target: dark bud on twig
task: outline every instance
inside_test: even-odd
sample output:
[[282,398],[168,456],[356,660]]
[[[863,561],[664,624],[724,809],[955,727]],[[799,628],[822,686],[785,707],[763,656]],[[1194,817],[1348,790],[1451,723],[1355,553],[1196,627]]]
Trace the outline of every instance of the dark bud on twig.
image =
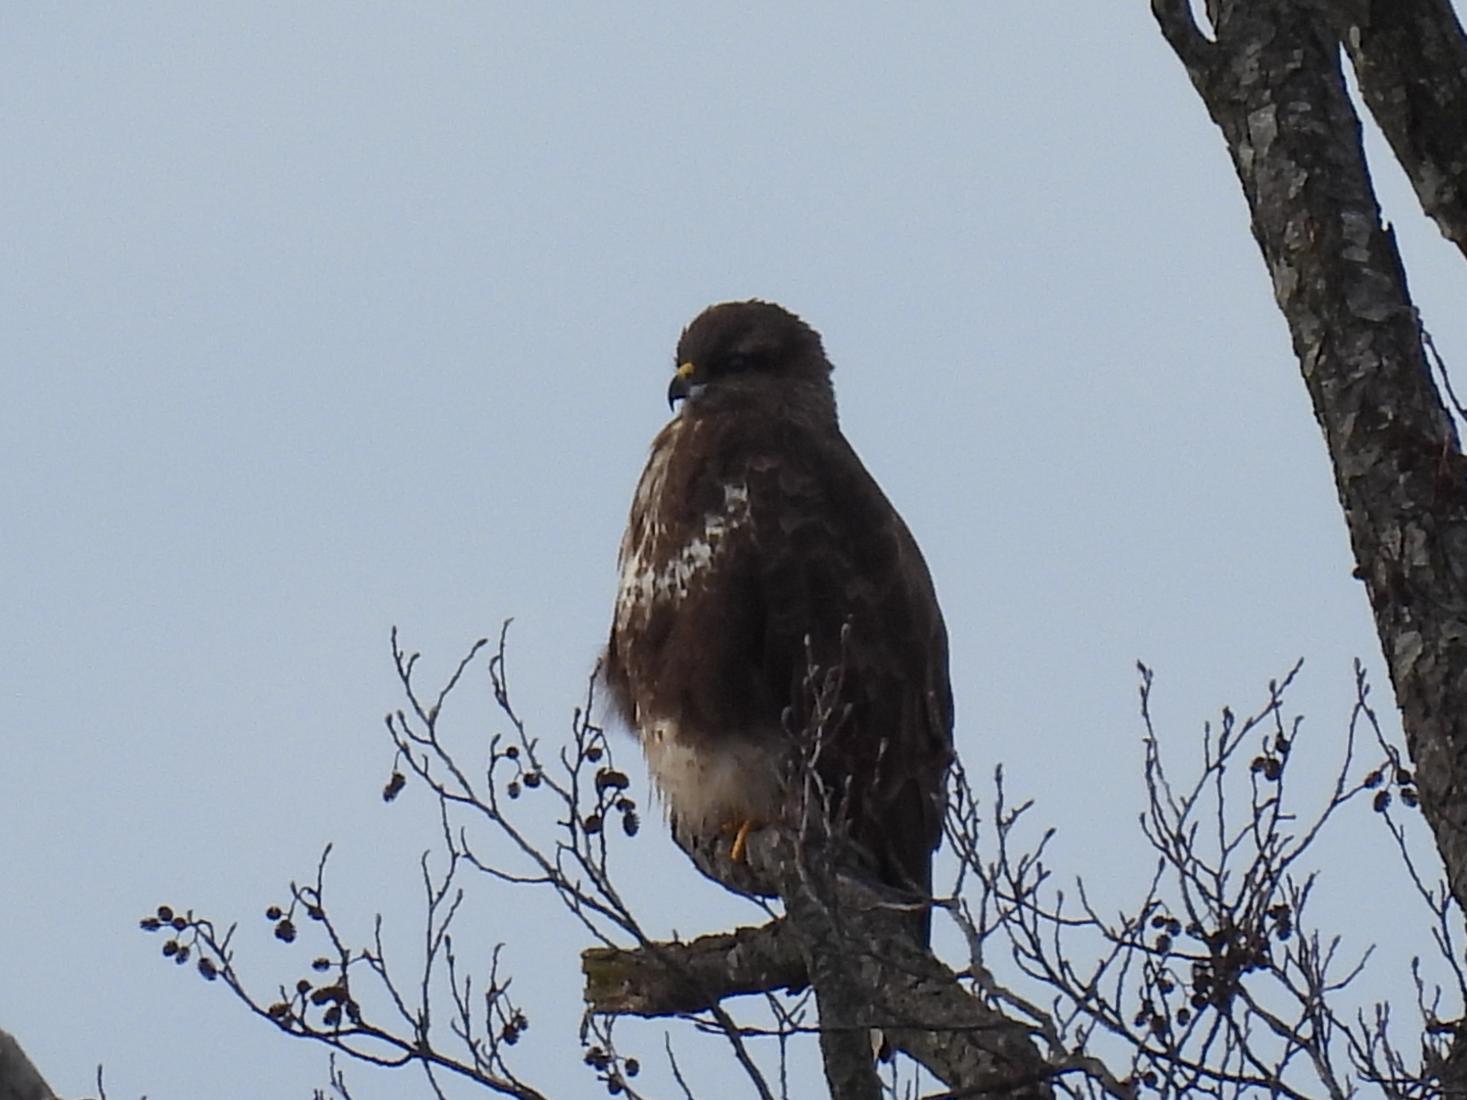
[[281,919],[274,929],[274,936],[283,942],[288,943],[293,942],[296,937],[296,929],[292,921],[288,919]]
[[272,921],[279,921],[283,914],[282,910],[279,906],[273,905],[266,909],[265,915],[266,919]]
[[538,771],[526,771],[523,776],[523,784],[528,789],[534,789],[539,787],[543,779]]
[[174,913],[170,906],[164,905],[160,905],[157,910],[157,920],[164,923],[171,923],[174,918]]
[[584,831],[588,834],[595,834],[601,831],[603,823],[601,815],[596,813],[591,813],[585,818],[583,824]]
[[318,989],[312,996],[312,1003],[317,1005],[328,1003],[343,1004],[349,999],[348,988],[342,984],[335,984]]
[[318,957],[312,961],[312,967],[314,971],[322,972],[328,969],[331,964],[330,960],[325,957]]
[[198,961],[197,968],[200,974],[207,980],[212,981],[216,979],[218,975],[217,967],[210,958],[200,956]]
[[611,1065],[611,1059],[604,1049],[598,1046],[591,1046],[583,1057],[585,1064],[599,1071],[604,1071]]
[[522,1034],[528,1027],[528,1020],[523,1014],[517,1012],[503,1027],[500,1034],[501,1041],[508,1045],[515,1045],[519,1040]]
[[595,778],[595,785],[598,795],[602,794],[608,790],[620,791],[629,786],[629,779],[625,773],[611,768],[602,768],[597,771]]
[[1262,774],[1267,781],[1276,781],[1281,773],[1281,763],[1276,757],[1261,755],[1254,758],[1250,764],[1250,771],[1254,774]]
[[392,802],[404,788],[406,780],[404,774],[399,771],[394,770],[388,782],[383,788],[382,797],[384,802]]
[[1381,790],[1374,795],[1373,804],[1373,809],[1377,812],[1383,812],[1389,807],[1391,800],[1391,796],[1389,790]]

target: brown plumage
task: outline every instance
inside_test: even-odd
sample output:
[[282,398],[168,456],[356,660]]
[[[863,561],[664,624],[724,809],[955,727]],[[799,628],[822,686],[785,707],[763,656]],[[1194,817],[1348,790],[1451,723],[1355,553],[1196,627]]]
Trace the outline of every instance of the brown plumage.
[[[951,758],[952,710],[945,629],[928,571],[912,535],[839,430],[828,361],[817,332],[775,304],[749,300],[712,306],[682,333],[669,400],[684,398],[680,412],[657,436],[636,491],[620,554],[621,582],[604,668],[613,706],[639,735],[679,844],[696,855],[727,844],[740,827],[780,821],[787,812],[792,731],[806,728],[810,694],[802,689],[811,659],[823,670],[844,662],[844,720],[826,734],[817,768],[852,838],[885,883],[928,896],[932,853],[940,839],[946,769]],[[923,911],[917,928],[925,941],[929,920]]]

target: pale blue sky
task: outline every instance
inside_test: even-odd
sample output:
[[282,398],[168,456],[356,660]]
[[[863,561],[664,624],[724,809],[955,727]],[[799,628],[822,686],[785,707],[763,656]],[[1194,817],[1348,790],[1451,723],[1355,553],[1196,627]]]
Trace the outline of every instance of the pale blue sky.
[[[913,528],[931,564],[952,634],[960,752],[977,776],[1000,762],[1061,831],[1055,852],[1118,906],[1145,858],[1133,845],[1140,754],[1133,661],[1156,665],[1158,717],[1180,754],[1224,701],[1250,707],[1298,655],[1309,659],[1297,697],[1325,761],[1351,704],[1351,657],[1361,654],[1388,691],[1318,435],[1222,143],[1140,1],[1100,5],[752,6],[201,4],[13,6],[0,36],[0,437],[8,455],[0,485],[0,681],[7,710],[0,822],[7,919],[0,945],[0,1015],[64,1095],[83,1094],[103,1061],[113,1097],[304,1096],[325,1080],[324,1053],[279,1038],[201,981],[164,964],[134,922],[160,901],[248,919],[249,973],[293,977],[254,916],[333,839],[340,904],[409,925],[417,902],[415,861],[433,826],[421,800],[384,809],[377,795],[391,761],[380,716],[397,703],[386,636],[395,623],[433,672],[512,614],[512,663],[520,709],[547,739],[564,730],[608,625],[617,543],[683,323],[710,301],[761,295],[796,309],[826,336],[846,432]],[[573,1042],[582,933],[550,911],[488,899],[460,936],[499,942],[535,1013],[527,1055],[559,1096],[591,1094]],[[1390,168],[1377,172],[1428,323],[1449,359],[1467,360],[1467,275]],[[652,926],[699,933],[749,916],[670,849],[652,812],[635,856]],[[1367,898],[1339,886],[1340,924],[1361,942],[1412,925],[1395,886]],[[1392,883],[1379,832],[1363,810],[1347,823],[1338,849]],[[351,1072],[360,1099],[419,1094],[420,1082]],[[652,1024],[631,1045],[655,1063],[662,1027]]]

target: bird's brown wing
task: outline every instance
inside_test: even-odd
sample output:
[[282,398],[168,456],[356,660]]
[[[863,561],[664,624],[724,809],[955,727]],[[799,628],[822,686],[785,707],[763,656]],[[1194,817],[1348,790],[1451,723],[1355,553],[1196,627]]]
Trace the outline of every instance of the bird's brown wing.
[[[743,451],[742,468],[724,474],[746,486],[750,520],[729,564],[745,587],[730,597],[745,602],[746,650],[762,694],[780,711],[788,707],[790,729],[808,728],[813,700],[807,681],[808,665],[841,670],[841,704],[849,710],[825,735],[817,769],[850,825],[852,838],[869,853],[883,881],[929,896],[931,856],[941,837],[946,771],[951,758],[953,713],[945,628],[928,569],[908,528],[838,430],[757,441]],[[920,928],[925,943],[929,921],[924,912]],[[750,603],[759,610],[752,622],[746,615]]]

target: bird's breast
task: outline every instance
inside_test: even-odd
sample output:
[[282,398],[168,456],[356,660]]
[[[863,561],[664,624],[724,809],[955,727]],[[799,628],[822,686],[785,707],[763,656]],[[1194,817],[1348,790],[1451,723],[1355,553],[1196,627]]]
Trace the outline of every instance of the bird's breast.
[[680,829],[703,835],[749,821],[765,823],[778,819],[782,801],[783,753],[779,744],[763,737],[728,731],[706,736],[692,736],[671,720],[648,721],[639,734],[651,774],[667,812],[676,817]]
[[636,492],[626,538],[623,543],[616,613],[617,630],[625,631],[637,624],[644,625],[653,612],[661,608],[676,610],[677,604],[717,568],[733,536],[749,524],[749,495],[746,483],[734,480],[725,481],[708,495],[721,503],[699,514],[688,507],[689,486],[670,483],[667,475],[673,439],[653,451]]

